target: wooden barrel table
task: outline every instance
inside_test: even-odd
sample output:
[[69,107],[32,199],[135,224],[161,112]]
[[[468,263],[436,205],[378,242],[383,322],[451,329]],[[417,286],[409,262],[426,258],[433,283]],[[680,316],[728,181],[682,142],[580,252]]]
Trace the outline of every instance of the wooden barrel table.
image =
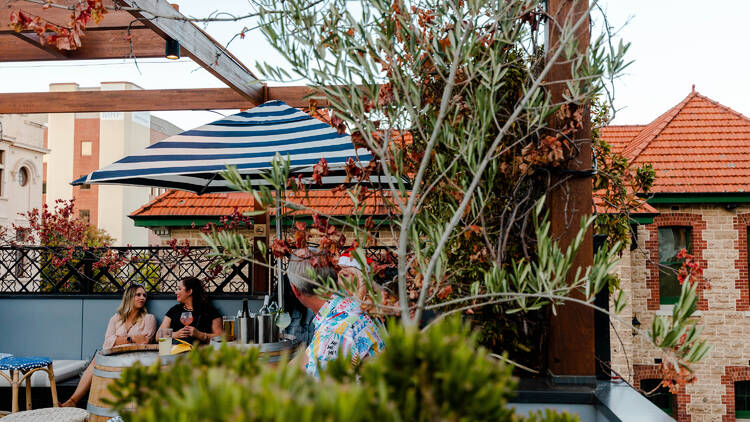
[[[87,408],[90,415],[89,422],[105,422],[112,417],[117,416],[116,412],[107,404],[102,401],[106,399],[112,399],[112,395],[108,388],[120,375],[124,369],[132,366],[137,362],[144,366],[153,365],[159,357],[163,368],[173,364],[180,355],[158,356],[157,345],[129,345],[111,349],[106,349],[96,355],[93,376]],[[259,348],[261,357],[266,359],[272,365],[277,365],[284,353],[288,353],[290,360],[296,353],[301,342],[293,336],[283,335],[279,342],[259,344],[240,344],[236,342],[226,343],[231,347],[235,347],[243,349]],[[223,344],[218,342],[210,344],[217,350]]]
[[118,414],[109,405],[104,403],[103,399],[112,399],[112,395],[108,388],[120,375],[124,369],[132,366],[137,362],[144,366],[152,365],[157,359],[161,358],[162,367],[168,366],[174,362],[179,355],[158,356],[158,351],[154,349],[156,345],[131,345],[118,349],[106,349],[96,355],[92,381],[87,408],[90,415],[89,422],[104,422]]

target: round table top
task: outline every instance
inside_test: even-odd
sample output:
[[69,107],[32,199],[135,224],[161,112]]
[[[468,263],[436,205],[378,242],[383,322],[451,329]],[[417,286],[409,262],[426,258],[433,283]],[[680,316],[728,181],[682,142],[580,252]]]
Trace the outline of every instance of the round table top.
[[129,352],[140,351],[158,351],[158,344],[124,344],[126,345],[114,346],[114,347],[101,350],[101,355],[112,355]]
[[30,422],[34,421],[43,422],[84,422],[88,420],[89,415],[87,411],[83,409],[66,407],[67,408],[57,407],[53,407],[12,413],[2,418],[2,422]]
[[159,355],[157,351],[144,350],[142,351],[128,352],[110,355],[103,355],[100,351],[96,356],[96,366],[121,367],[131,367],[137,362],[144,366],[148,366],[154,364],[157,360],[160,360],[162,365],[166,365],[173,364],[180,355]]

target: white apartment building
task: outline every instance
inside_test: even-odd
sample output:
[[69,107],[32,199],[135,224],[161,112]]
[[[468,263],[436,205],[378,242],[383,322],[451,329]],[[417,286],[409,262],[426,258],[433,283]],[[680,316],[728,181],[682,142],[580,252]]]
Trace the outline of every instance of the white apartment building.
[[29,223],[23,215],[32,208],[41,208],[42,202],[43,157],[46,152],[44,145],[44,135],[47,115],[23,114],[13,114],[9,115],[0,115],[0,226],[5,227],[9,230],[9,235],[13,236],[12,225],[25,226]]
[[[71,181],[131,154],[139,152],[150,144],[180,132],[180,128],[147,112],[104,112],[100,113],[62,113],[48,114],[48,147],[50,151],[46,161],[46,203],[51,207],[57,198],[75,199],[76,212],[98,228],[106,230],[116,241],[115,245],[124,245],[142,246],[159,243],[147,228],[135,227],[128,215],[153,198],[156,191],[151,188],[113,185],[96,185],[70,186]],[[73,83],[50,84],[50,91],[92,91],[93,96],[97,90],[132,90],[141,88],[129,82],[102,82],[100,87],[85,88]]]

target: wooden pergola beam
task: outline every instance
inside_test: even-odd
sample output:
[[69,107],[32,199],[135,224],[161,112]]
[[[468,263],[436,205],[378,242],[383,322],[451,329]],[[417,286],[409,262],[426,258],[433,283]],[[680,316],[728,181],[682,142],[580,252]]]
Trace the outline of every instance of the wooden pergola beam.
[[39,43],[38,36],[33,33],[15,33],[14,31],[0,30],[0,62],[36,61],[73,60],[112,59],[133,57],[139,59],[164,57],[165,41],[150,29],[143,26],[138,26],[130,29],[130,40],[126,39],[127,33],[127,28],[109,28],[86,31],[82,45],[79,49],[70,51],[62,51],[50,46],[43,46]]
[[[229,88],[201,88],[197,89],[133,90],[52,92],[16,93],[8,93],[0,94],[0,114],[50,113],[93,112],[120,111],[128,112],[137,111],[200,110],[250,108],[257,105]],[[268,87],[268,100],[281,100],[293,107],[309,107],[309,99],[304,98],[311,92],[306,86],[294,86],[290,87]],[[328,104],[322,99],[314,98],[319,106],[323,107]]]
[[[10,14],[15,10],[20,10],[31,16],[39,16],[50,22],[64,26],[69,25],[71,11],[66,9],[22,2],[13,2],[6,7],[0,7],[0,62],[21,61],[74,60],[120,58],[139,58],[164,57],[164,39],[178,40],[185,55],[193,60],[248,100],[251,106],[259,104],[266,100],[264,86],[248,68],[216,41],[176,10],[165,0],[104,0],[105,6],[121,5],[135,10],[115,10],[110,12],[97,24],[92,22],[85,32],[82,46],[77,50],[58,53],[45,48],[30,48],[29,43],[35,35],[9,33]],[[56,5],[72,7],[75,3],[70,0],[59,0]],[[130,40],[126,39],[127,27],[131,28]]]
[[[25,42],[27,46],[30,45],[37,49],[42,51],[48,55],[62,59],[66,59],[67,57],[65,53],[58,49],[48,45],[43,45],[40,41],[39,36],[34,33],[18,33],[13,31],[9,34],[16,38]],[[0,61],[5,61],[5,57],[0,55]],[[0,38],[0,43],[2,43],[2,38]]]
[[[9,2],[2,2],[0,9],[0,29],[5,30],[9,29],[10,16],[12,12],[19,10],[30,16],[39,16],[52,23],[57,25],[66,26],[70,23],[72,10],[55,7],[45,7],[45,5],[23,1],[13,0]],[[87,32],[93,29],[98,29],[112,27],[126,27],[135,19],[126,11],[110,9],[103,19],[98,23],[93,22],[93,20],[88,22],[86,30]],[[54,0],[56,5],[73,7],[77,2],[74,0]],[[103,0],[104,6],[110,8],[114,6],[113,0]]]
[[141,11],[130,11],[133,16],[164,38],[171,38],[177,40],[188,56],[247,99],[252,107],[264,102],[264,85],[236,58],[206,33],[189,21],[165,0],[119,0],[123,4]]

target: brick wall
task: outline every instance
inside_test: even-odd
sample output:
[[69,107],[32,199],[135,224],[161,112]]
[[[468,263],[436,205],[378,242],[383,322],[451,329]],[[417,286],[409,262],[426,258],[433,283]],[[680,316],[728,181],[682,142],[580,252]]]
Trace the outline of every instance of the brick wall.
[[[161,237],[161,245],[166,246],[168,241],[174,238],[181,242],[186,239],[189,241],[191,246],[207,246],[200,236],[200,229],[198,228],[184,227],[186,228],[170,228],[167,236]],[[394,240],[398,233],[393,233],[389,230],[383,230],[376,233],[378,240],[378,245],[387,246],[396,246],[396,241]],[[352,230],[346,228],[343,232],[347,239],[347,243],[350,243],[354,238],[354,234]],[[317,240],[314,236],[310,238],[310,242],[317,242]],[[245,234],[250,235],[252,231],[248,230]]]
[[[655,278],[649,260],[658,260],[658,225],[689,225],[700,232],[700,238],[692,240],[702,242],[693,252],[699,251],[704,270],[703,280],[710,288],[703,290],[701,296],[702,308],[695,319],[704,329],[702,336],[714,347],[708,358],[693,367],[696,381],[684,388],[683,396],[678,395],[678,403],[684,404],[684,411],[677,414],[677,421],[708,422],[734,419],[734,387],[732,383],[750,371],[750,312],[747,308],[747,227],[750,222],[750,206],[729,210],[721,206],[680,206],[675,210],[671,206],[657,207],[662,214],[650,225],[638,227],[638,250],[624,252],[618,268],[621,285],[626,292],[629,303],[618,318],[629,323],[635,314],[643,329],[649,329],[655,314],[671,315],[668,307],[658,306],[658,283],[655,296],[653,285],[646,282]],[[611,338],[613,368],[633,384],[647,378],[659,378],[643,368],[656,368],[655,359],[664,357],[642,337],[633,337],[630,327],[615,323]]]
[[[168,246],[168,242],[173,238],[177,239],[181,243],[187,240],[191,246],[208,246],[201,237],[200,233],[200,229],[188,227],[178,228],[173,227],[169,229],[169,235],[160,237],[161,242],[161,246]],[[252,229],[242,230],[242,233],[248,236],[252,235]]]
[[[99,140],[100,122],[98,118],[76,118],[74,124],[74,150],[73,165],[74,177],[77,178],[99,169]],[[98,194],[99,186],[90,184],[88,189],[84,189],[80,186],[73,187],[73,197],[75,201],[75,209],[77,217],[79,210],[88,210],[90,215],[89,220],[90,224],[98,227]],[[92,142],[92,148],[91,155],[86,156],[82,155],[81,144],[83,141]]]
[[747,235],[750,224],[750,214],[739,214],[734,217],[734,227],[738,235],[737,239],[734,243],[734,247],[738,252],[738,258],[735,262],[735,267],[739,272],[739,276],[736,281],[735,286],[739,292],[740,296],[737,300],[735,308],[739,311],[750,311],[750,298],[748,274],[748,242]]

